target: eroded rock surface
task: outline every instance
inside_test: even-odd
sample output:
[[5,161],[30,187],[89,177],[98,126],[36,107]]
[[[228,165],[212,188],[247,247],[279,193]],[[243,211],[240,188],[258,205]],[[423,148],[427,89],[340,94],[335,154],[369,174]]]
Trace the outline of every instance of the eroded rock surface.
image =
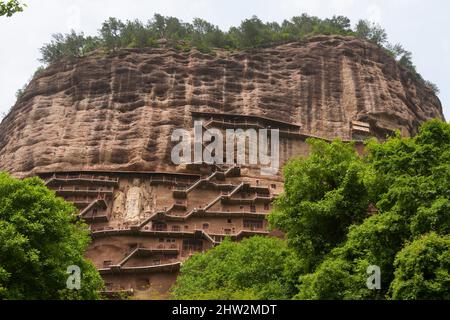
[[100,170],[165,171],[175,170],[170,163],[170,137],[173,129],[183,127],[192,128],[192,111],[202,111],[264,116],[300,125],[303,133],[329,138],[339,137],[350,138],[350,123],[355,120],[371,123],[375,133],[399,128],[405,134],[415,134],[420,123],[431,118],[443,119],[442,106],[435,94],[406,71],[400,69],[392,58],[376,46],[351,37],[322,36],[312,38],[304,43],[294,43],[236,53],[218,52],[214,56],[196,51],[182,52],[167,48],[131,49],[108,55],[96,53],[77,61],[54,64],[32,81],[10,113],[0,125],[0,169],[22,176],[44,171],[79,170]]

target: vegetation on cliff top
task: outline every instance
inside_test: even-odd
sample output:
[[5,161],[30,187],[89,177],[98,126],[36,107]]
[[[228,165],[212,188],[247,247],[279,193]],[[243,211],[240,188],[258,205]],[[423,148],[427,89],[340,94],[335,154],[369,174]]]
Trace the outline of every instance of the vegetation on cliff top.
[[[274,240],[273,247],[269,246],[260,238],[232,246],[227,242],[206,254],[198,254],[184,264],[173,292],[175,298],[194,299],[198,297],[213,297],[218,292],[242,292],[244,298],[347,299],[450,299],[450,124],[434,120],[423,125],[418,135],[413,138],[394,137],[383,143],[370,141],[367,146],[368,155],[360,157],[351,146],[337,140],[331,143],[311,139],[312,152],[309,157],[294,160],[285,167],[285,192],[277,199],[274,210],[268,218],[272,226],[286,233],[287,248],[280,240]],[[381,270],[381,290],[371,290],[366,287],[368,266],[378,266]],[[239,261],[231,264],[233,270],[221,270],[222,261]],[[268,274],[264,281],[250,276],[253,266],[256,274]],[[277,255],[273,252],[278,245],[286,254]],[[262,242],[260,250],[249,250],[250,246],[257,249]],[[277,293],[268,296],[263,293]],[[221,298],[231,298],[226,294]]]
[[9,0],[7,1],[0,1],[0,16],[4,16],[11,17],[13,14],[24,11],[23,10],[25,6],[26,8],[26,4],[21,4],[19,1],[15,0]]
[[115,18],[110,18],[104,22],[96,36],[86,36],[82,33],[54,34],[52,41],[41,48],[42,62],[48,64],[56,62],[64,58],[74,58],[81,57],[97,49],[108,51],[114,51],[123,48],[134,48],[157,47],[162,41],[167,45],[182,50],[189,50],[194,47],[203,52],[212,52],[216,48],[228,50],[241,50],[294,41],[300,41],[311,35],[344,35],[358,37],[369,41],[383,48],[398,61],[399,65],[409,70],[419,79],[436,92],[438,91],[436,85],[422,79],[412,61],[412,55],[399,44],[394,45],[388,44],[386,31],[380,26],[365,20],[360,20],[353,29],[349,18],[342,16],[335,16],[331,18],[323,19],[305,14],[293,17],[289,20],[285,20],[280,24],[276,22],[264,22],[255,16],[245,20],[237,27],[232,27],[227,31],[222,31],[219,27],[199,18],[194,19],[192,23],[184,22],[174,17],[165,17],[156,13],[153,18],[146,23],[137,20],[124,22]]
[[[395,59],[400,66],[410,71],[413,76],[438,95],[440,89],[433,83],[424,79],[418,72],[412,60],[412,53],[404,49],[401,44],[392,45],[387,41],[388,37],[386,32],[380,25],[364,20],[360,20],[353,29],[349,18],[342,16],[335,16],[331,18],[323,19],[305,14],[293,17],[289,20],[285,20],[280,24],[276,22],[264,22],[255,16],[241,22],[240,26],[231,28],[227,31],[222,31],[219,27],[199,18],[194,19],[192,23],[186,23],[174,17],[166,17],[156,13],[153,18],[146,23],[137,20],[124,22],[115,18],[110,18],[102,24],[97,35],[89,36],[73,31],[67,34],[58,33],[53,35],[51,42],[46,44],[40,49],[41,55],[40,61],[47,65],[66,59],[73,59],[82,57],[96,50],[101,50],[105,52],[112,52],[125,48],[139,48],[158,47],[162,44],[180,50],[186,51],[195,48],[205,53],[214,53],[214,49],[233,50],[249,49],[295,41],[301,41],[310,36],[317,35],[339,35],[352,36],[369,41],[379,46]],[[28,83],[15,92],[18,100],[23,94]],[[34,74],[30,81],[43,70],[42,65]]]
[[[96,268],[87,260],[83,256],[86,248],[90,241],[89,232],[86,225],[76,221],[75,208],[62,199],[55,196],[54,192],[49,190],[39,178],[32,178],[21,180],[15,179],[4,173],[0,173],[0,299],[98,299],[98,291],[103,287],[103,282]],[[68,290],[67,281],[70,275],[67,271],[69,266],[78,266],[81,271],[81,286],[79,290]]]

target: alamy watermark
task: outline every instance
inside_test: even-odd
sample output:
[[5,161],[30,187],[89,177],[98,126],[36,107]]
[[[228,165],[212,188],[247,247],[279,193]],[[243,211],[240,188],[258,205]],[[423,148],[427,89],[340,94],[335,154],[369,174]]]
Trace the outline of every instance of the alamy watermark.
[[280,164],[279,147],[279,129],[225,129],[225,136],[222,130],[215,128],[205,129],[201,121],[194,122],[194,134],[190,131],[183,129],[178,129],[174,130],[171,137],[171,142],[178,142],[173,148],[171,154],[171,159],[173,163],[177,165],[188,164],[197,164],[222,165],[259,166],[261,171],[261,175],[267,176],[278,174]]
[[381,269],[379,266],[373,265],[368,267],[366,272],[369,276],[366,283],[368,289],[371,290],[381,290]]
[[79,266],[75,265],[72,265],[67,268],[67,272],[69,275],[68,279],[67,277],[66,285],[67,289],[72,290],[80,290],[81,288],[81,270]]

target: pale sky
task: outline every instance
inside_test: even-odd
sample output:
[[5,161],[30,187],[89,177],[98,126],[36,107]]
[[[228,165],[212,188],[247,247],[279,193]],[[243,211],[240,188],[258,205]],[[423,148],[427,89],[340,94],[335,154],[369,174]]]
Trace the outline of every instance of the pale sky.
[[367,19],[378,22],[387,30],[390,42],[403,44],[405,48],[413,53],[413,60],[424,78],[437,84],[441,91],[440,95],[447,121],[450,120],[450,84],[448,80],[450,72],[450,33],[448,24],[450,8],[450,1],[444,0],[265,0],[134,0],[23,0],[28,6],[25,11],[8,18],[0,16],[0,114],[7,111],[15,102],[15,94],[29,79],[40,64],[37,60],[40,56],[39,49],[44,43],[49,42],[53,33],[66,33],[72,29],[94,35],[104,20],[111,16],[124,20],[137,18],[144,21],[150,19],[156,13],[173,16],[189,22],[196,17],[204,18],[226,30],[233,25],[239,25],[241,20],[256,15],[264,21],[281,21],[304,12],[324,18],[334,15],[344,15],[350,18],[353,24],[359,19]]

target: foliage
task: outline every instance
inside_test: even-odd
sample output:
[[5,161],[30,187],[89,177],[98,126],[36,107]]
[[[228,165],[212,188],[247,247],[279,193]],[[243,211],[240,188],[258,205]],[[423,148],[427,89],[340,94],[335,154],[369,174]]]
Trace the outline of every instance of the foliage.
[[[28,82],[23,85],[22,88],[18,89],[16,92],[16,99],[20,99],[24,94],[26,89],[31,81],[35,78],[37,77],[45,71],[45,69],[43,66],[39,66],[36,70],[33,75],[28,81]],[[4,115],[5,116],[10,112],[8,111],[9,112]]]
[[7,1],[0,1],[0,16],[4,16],[11,17],[13,14],[24,11],[23,10],[25,6],[26,8],[26,4],[21,4],[19,1],[15,0],[9,0]]
[[64,35],[60,33],[54,34],[51,43],[44,45],[40,50],[42,57],[40,60],[41,62],[58,61],[64,58],[71,59],[78,58],[93,50],[99,43],[97,38],[89,37],[85,37],[83,33],[78,34],[72,30],[71,33]]
[[284,20],[281,24],[276,22],[264,22],[256,16],[243,20],[239,26],[232,27],[227,31],[222,31],[219,27],[199,18],[194,19],[192,23],[186,23],[174,17],[166,17],[156,13],[153,18],[146,23],[136,20],[123,22],[115,17],[104,21],[97,36],[89,36],[73,31],[66,35],[54,34],[51,41],[41,48],[41,61],[46,64],[54,63],[64,58],[71,59],[81,57],[95,50],[114,51],[124,48],[134,48],[157,47],[162,42],[178,50],[188,51],[192,48],[196,48],[202,52],[211,53],[213,49],[238,50],[254,48],[291,41],[301,41],[311,35],[342,35],[359,37],[385,48],[388,53],[397,59],[399,65],[407,69],[435,93],[440,92],[436,85],[423,79],[412,62],[412,54],[399,44],[391,45],[387,40],[387,33],[380,25],[361,19],[352,30],[351,21],[347,17],[339,16],[323,19],[305,14],[293,17],[289,20]]
[[43,46],[41,50],[42,56],[41,61],[45,63],[53,63],[62,59],[78,57],[96,49],[102,49],[112,51],[122,48],[140,48],[158,46],[158,40],[162,40],[177,48],[188,48],[195,47],[204,52],[211,52],[212,48],[237,49],[253,48],[277,42],[299,40],[310,34],[332,34],[351,35],[350,20],[341,16],[323,20],[316,17],[311,17],[305,14],[299,17],[293,17],[290,21],[286,20],[280,25],[275,22],[265,23],[255,16],[242,22],[240,26],[230,28],[229,32],[224,32],[218,27],[202,19],[197,18],[191,23],[185,23],[174,17],[165,17],[156,13],[153,18],[145,24],[137,20],[123,22],[115,18],[110,18],[103,23],[98,35],[94,37],[86,37],[82,34],[77,34],[73,31],[67,35],[55,34],[51,42]]
[[436,94],[439,94],[440,92],[440,90],[438,86],[434,83],[428,80],[424,80],[425,85],[430,89]]
[[[276,246],[267,246],[260,237],[244,244],[234,244],[228,241],[209,253],[198,255],[187,261],[175,291],[176,297],[193,298],[247,298],[344,299],[450,299],[450,124],[434,120],[424,124],[415,138],[403,138],[397,135],[381,143],[375,140],[367,141],[366,154],[362,156],[355,153],[353,146],[336,140],[331,143],[312,139],[307,142],[311,145],[310,157],[292,160],[284,169],[285,191],[275,202],[275,208],[269,217],[271,225],[286,233],[286,248],[279,239]],[[369,266],[378,266],[381,271],[381,290],[372,290],[366,286]],[[278,245],[287,253],[290,247],[297,254],[272,254]],[[276,281],[266,277],[276,274]]]
[[369,204],[369,196],[368,191],[362,179],[365,169],[361,160],[352,146],[337,140],[331,143],[313,139],[308,141],[311,146],[311,155],[306,159],[298,159],[291,162],[284,168],[285,184],[285,193],[280,196],[275,203],[275,209],[268,219],[272,225],[282,230],[286,233],[289,243],[296,249],[307,265],[309,270],[313,269],[331,249],[340,244],[345,238],[348,227],[352,224],[361,222],[365,215]]
[[218,246],[203,254],[196,254],[184,263],[176,284],[173,288],[173,297],[177,299],[193,299],[197,300],[216,299],[229,300],[284,299],[291,297],[295,291],[294,283],[285,279],[294,279],[299,275],[296,270],[295,253],[287,247],[284,241],[275,238],[253,237],[238,243],[231,242],[228,238]]
[[390,288],[390,293],[393,299],[412,300],[410,299],[431,300],[437,299],[444,300],[450,300],[450,236],[440,236],[435,233],[431,233],[424,236],[406,246],[397,256],[394,263],[396,269],[395,276]]
[[[401,249],[405,233],[405,222],[400,216],[393,214],[374,215],[367,219],[360,225],[353,225],[350,229],[347,241],[339,247],[335,248],[332,252],[318,267],[313,273],[300,276],[299,292],[296,299],[383,299],[393,277],[392,263],[397,251]],[[382,271],[382,291],[369,290],[366,286],[367,268],[372,265],[378,265]]]
[[21,87],[23,88],[18,89],[15,94],[16,98],[16,99],[20,99],[23,95],[25,91],[25,90],[29,83],[26,83],[26,84]]
[[[351,28],[350,20],[342,16],[335,16],[330,19],[322,19],[304,14],[284,21],[280,24],[276,22],[264,22],[255,16],[242,22],[239,26],[230,28],[228,32],[224,32],[218,27],[202,19],[197,18],[191,23],[185,23],[174,17],[165,17],[156,13],[153,18],[145,24],[138,20],[123,22],[115,18],[110,18],[104,22],[96,37],[86,37],[82,34],[77,34],[72,31],[69,35],[54,34],[52,41],[41,49],[43,63],[53,63],[65,57],[71,58],[83,55],[95,49],[101,49],[112,51],[122,48],[139,48],[157,46],[158,40],[162,40],[175,47],[179,47],[183,43],[188,47],[195,47],[201,50],[210,51],[214,48],[235,49],[253,48],[280,42],[300,40],[307,36],[316,34],[339,35],[357,35]],[[369,37],[369,41],[375,37]]]
[[[431,121],[423,125],[419,134],[414,138],[404,139],[397,136],[384,143],[370,142],[368,148],[367,164],[371,169],[366,172],[372,173],[364,179],[366,185],[372,198],[376,203],[378,213],[365,219],[361,224],[353,224],[350,228],[345,242],[333,249],[313,273],[301,276],[297,299],[382,299],[387,297],[397,299],[438,297],[447,294],[443,288],[448,286],[448,274],[442,273],[436,265],[437,258],[433,256],[426,258],[420,268],[426,271],[428,267],[437,272],[420,282],[420,274],[410,270],[409,266],[419,263],[412,253],[416,247],[428,246],[430,241],[420,240],[423,235],[433,232],[445,238],[449,234],[450,214],[449,208],[450,204],[450,124],[435,121]],[[382,288],[378,291],[372,291],[365,288],[366,268],[371,265],[378,265],[382,270]],[[449,252],[442,249],[442,261],[444,265]],[[334,275],[339,284],[330,280]],[[410,293],[403,288],[415,288]],[[432,237],[432,242],[436,242],[436,237]],[[414,278],[410,282],[408,277]]]
[[[82,256],[90,240],[89,234],[86,226],[76,220],[73,207],[60,198],[55,197],[54,193],[46,188],[42,180],[35,178],[20,180],[14,179],[3,172],[0,176],[0,299],[98,299],[98,291],[102,286],[102,281],[95,267]],[[78,265],[81,269],[81,289],[73,291],[66,289],[67,268],[72,265]]]
[[396,60],[400,66],[409,71],[420,81],[427,87],[432,90],[435,94],[439,94],[440,90],[439,90],[438,86],[430,81],[424,80],[422,76],[418,73],[417,69],[412,60],[412,53],[404,49],[404,48],[401,44],[397,44],[393,45],[388,43],[386,46],[387,52],[393,56]]
[[385,30],[379,25],[366,20],[360,20],[356,26],[356,35],[361,38],[368,40],[380,46],[386,45],[388,36]]

